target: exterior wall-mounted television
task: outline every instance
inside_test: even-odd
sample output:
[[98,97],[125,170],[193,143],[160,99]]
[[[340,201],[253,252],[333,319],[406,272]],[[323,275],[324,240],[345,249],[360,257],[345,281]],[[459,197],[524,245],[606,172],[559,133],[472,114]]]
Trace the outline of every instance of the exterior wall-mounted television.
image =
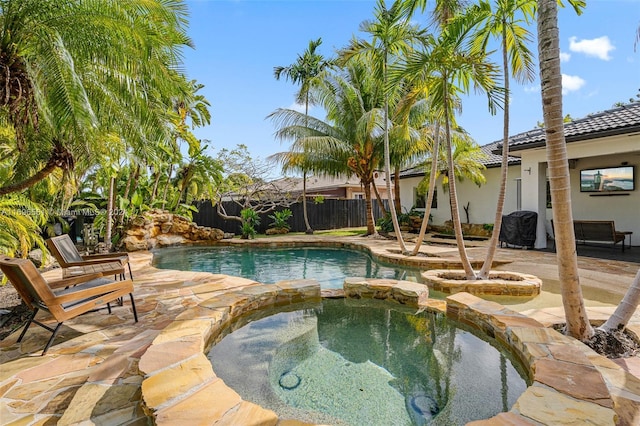
[[634,166],[620,166],[616,167],[591,169],[585,169],[580,171],[580,188],[581,192],[608,192],[631,191],[635,190],[635,174]]

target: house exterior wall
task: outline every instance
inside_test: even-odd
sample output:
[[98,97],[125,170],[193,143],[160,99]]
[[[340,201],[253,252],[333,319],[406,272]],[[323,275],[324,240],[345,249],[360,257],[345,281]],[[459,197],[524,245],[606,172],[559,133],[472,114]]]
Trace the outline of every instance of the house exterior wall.
[[[466,222],[466,214],[464,208],[469,202],[469,222],[479,224],[494,223],[500,177],[500,168],[490,168],[483,171],[487,182],[480,187],[467,180],[456,183],[461,222]],[[504,211],[504,215],[517,210],[518,192],[517,181],[520,177],[520,166],[509,166],[508,177]],[[451,219],[449,193],[443,190],[440,178],[436,186],[438,206],[431,211],[433,218],[433,224],[440,225]],[[403,211],[409,211],[414,204],[414,190],[422,178],[418,177],[401,179],[400,184],[401,200]]]
[[[640,134],[634,134],[575,142],[567,144],[567,152],[569,160],[576,160],[574,168],[570,168],[572,211],[575,220],[614,220],[617,231],[633,231],[632,241],[636,246],[640,240]],[[546,183],[547,179],[546,152],[543,147],[521,152],[523,174],[522,179],[523,209],[537,211],[539,215],[536,248],[545,248],[547,243],[546,234],[552,235],[550,222],[553,212],[546,205]],[[635,190],[621,195],[608,196],[604,195],[594,196],[590,193],[580,192],[580,170],[620,166],[625,162],[630,166],[635,166]],[[531,175],[526,171],[531,168]],[[628,236],[625,244],[629,243]]]

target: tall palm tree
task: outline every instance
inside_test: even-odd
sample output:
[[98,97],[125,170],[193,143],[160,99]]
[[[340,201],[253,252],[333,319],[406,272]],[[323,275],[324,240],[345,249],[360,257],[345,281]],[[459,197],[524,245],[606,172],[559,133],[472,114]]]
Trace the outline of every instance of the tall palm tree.
[[[186,90],[176,96],[172,100],[172,110],[171,122],[173,131],[171,137],[162,148],[164,152],[163,158],[168,159],[169,163],[169,171],[167,175],[167,183],[164,188],[162,200],[162,208],[165,208],[169,186],[169,181],[171,180],[175,164],[179,164],[182,160],[181,147],[181,142],[186,142],[188,146],[188,154],[193,157],[198,156],[198,153],[202,154],[202,150],[200,142],[191,131],[192,129],[210,124],[211,119],[211,115],[209,111],[210,103],[203,95],[197,92],[205,87],[194,80],[186,82]],[[160,178],[159,173],[156,176],[156,181]],[[188,125],[190,120],[191,126]]]
[[498,243],[505,200],[508,172],[509,133],[510,78],[511,74],[517,81],[522,82],[532,81],[535,75],[532,54],[527,45],[531,38],[529,31],[523,24],[529,24],[535,14],[535,3],[531,0],[495,0],[495,10],[491,13],[491,5],[483,0],[479,6],[488,12],[488,19],[481,27],[477,41],[481,45],[481,49],[485,51],[490,40],[495,37],[500,40],[505,95],[503,113],[503,132],[501,170],[501,176],[493,230],[483,265],[478,275],[482,279],[487,279],[492,265]]
[[[304,103],[305,107],[305,116],[308,116],[309,106],[313,101],[310,95],[310,89],[320,80],[318,80],[324,70],[332,65],[333,61],[325,59],[323,55],[316,53],[316,49],[321,45],[323,39],[310,40],[307,48],[302,55],[298,55],[297,61],[286,67],[280,66],[274,67],[274,76],[278,81],[282,75],[288,80],[295,84],[300,84],[300,89],[296,96],[297,103]],[[302,194],[303,214],[307,234],[313,234],[313,230],[310,225],[308,219],[306,190],[307,178],[307,169],[304,162],[297,162],[296,165],[302,169],[303,177],[303,190]]]
[[288,109],[279,109],[267,116],[276,123],[276,137],[283,140],[293,140],[291,152],[305,153],[308,169],[325,175],[336,176],[347,174],[355,174],[359,179],[365,195],[367,214],[367,235],[377,234],[373,217],[371,189],[375,171],[381,162],[384,154],[383,137],[383,114],[380,107],[383,103],[383,89],[380,81],[370,71],[371,64],[355,59],[349,62],[343,71],[325,75],[322,80],[314,89],[314,96],[327,113],[327,117],[325,121]]
[[[472,85],[479,91],[487,92],[490,107],[495,108],[496,102],[500,102],[500,92],[496,89],[497,69],[487,58],[485,53],[469,44],[474,29],[480,21],[481,14],[471,10],[453,18],[444,26],[438,37],[428,36],[424,38],[425,47],[410,54],[404,67],[406,75],[413,75],[420,79],[428,87],[433,99],[433,105],[438,107],[443,120],[447,153],[447,169],[450,173],[455,170],[451,129],[455,121],[455,110],[459,103],[459,95],[468,92]],[[471,266],[464,245],[458,209],[455,179],[449,178],[449,192],[452,220],[461,261],[467,279],[474,279],[476,275]]]
[[384,162],[389,208],[395,233],[402,252],[406,254],[407,250],[400,229],[391,189],[391,172],[389,130],[389,102],[388,71],[389,63],[393,58],[406,54],[411,48],[411,44],[417,37],[419,32],[410,22],[401,1],[395,1],[388,9],[384,0],[377,0],[376,7],[374,13],[375,21],[366,21],[361,24],[361,30],[373,36],[371,41],[353,39],[349,47],[341,51],[340,55],[343,60],[347,61],[358,55],[367,55],[372,59],[373,71],[377,78],[381,79],[385,91],[384,100],[383,134],[384,140]]
[[556,234],[556,248],[559,278],[566,320],[566,331],[570,336],[583,341],[591,337],[594,332],[588,318],[579,280],[572,211],[569,172],[562,109],[562,81],[560,65],[559,32],[557,22],[557,0],[538,0],[538,47],[543,114],[544,118],[546,146],[549,180],[553,212],[554,229]]
[[[462,9],[466,3],[464,0],[436,0],[435,5],[431,13],[431,26],[435,27],[437,32],[441,32],[442,29],[456,13]],[[431,135],[433,141],[431,153],[431,163],[430,170],[437,171],[440,154],[440,132],[443,119],[442,111],[432,107],[429,120],[426,124],[425,128]],[[419,234],[414,248],[410,254],[414,256],[418,254],[426,233],[429,219],[431,206],[434,195],[436,180],[439,173],[431,173],[427,193],[427,203]],[[424,72],[412,77],[417,79],[421,82],[418,86],[431,105],[433,97],[431,93],[431,77],[428,70],[423,70]],[[416,12],[425,10],[427,5],[427,0],[403,0],[403,5],[408,16],[412,17]],[[396,71],[402,76],[405,72],[401,68]],[[455,108],[460,108],[456,104]],[[459,103],[458,99],[455,103]]]

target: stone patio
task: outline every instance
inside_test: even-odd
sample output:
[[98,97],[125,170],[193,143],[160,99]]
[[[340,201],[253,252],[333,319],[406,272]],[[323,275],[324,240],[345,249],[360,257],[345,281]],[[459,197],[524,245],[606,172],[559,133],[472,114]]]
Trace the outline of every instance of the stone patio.
[[[204,354],[233,319],[256,309],[320,297],[319,288],[310,281],[294,281],[265,286],[246,279],[205,273],[159,270],[150,266],[151,254],[146,252],[131,253],[136,288],[135,295],[140,321],[134,324],[129,304],[114,308],[112,316],[103,310],[82,316],[66,323],[48,354],[40,358],[40,350],[47,339],[47,331],[32,326],[21,344],[16,343],[18,331],[0,343],[0,419],[2,424],[148,424],[150,416],[158,424],[263,424],[296,425],[302,422],[278,419],[275,413],[241,399],[216,376]],[[554,331],[546,326],[563,320],[561,307],[526,310],[525,315],[465,293],[450,296],[446,302],[426,299],[417,284],[355,279],[345,289],[346,296],[388,298],[433,309],[446,310],[447,314],[479,329],[510,349],[528,369],[532,384],[508,413],[473,424],[635,424],[640,423],[640,381],[635,375],[640,369],[639,357],[613,361],[599,356],[585,346]],[[311,243],[370,249],[375,257],[393,259],[397,263],[413,260],[391,252],[395,244],[360,238],[329,239],[313,237],[295,239]],[[537,262],[534,266],[543,273],[553,270],[553,257],[545,257],[548,268],[540,268],[539,253],[517,253],[499,250],[500,258],[515,265],[526,264],[528,254]],[[432,263],[447,264],[455,255],[439,248],[439,253],[425,252],[423,257]],[[600,274],[616,274],[609,262],[609,270],[601,272],[586,270],[586,282],[615,279]],[[610,314],[613,307],[589,308],[590,318],[596,321]],[[292,239],[280,238],[259,243],[272,244],[277,241],[287,244],[299,244]],[[636,315],[630,328],[640,332],[640,320]],[[60,275],[59,269],[46,273],[49,279]],[[627,273],[618,271],[622,288]]]

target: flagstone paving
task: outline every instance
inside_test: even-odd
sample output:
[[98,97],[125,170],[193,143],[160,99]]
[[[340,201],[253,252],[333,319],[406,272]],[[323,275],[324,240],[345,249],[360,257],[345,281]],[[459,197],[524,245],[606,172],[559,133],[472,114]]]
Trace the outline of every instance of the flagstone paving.
[[[158,424],[304,425],[298,421],[280,419],[272,412],[242,399],[216,376],[205,354],[211,345],[231,323],[232,319],[254,309],[319,297],[319,288],[310,281],[290,281],[267,287],[248,279],[197,272],[159,270],[150,266],[151,254],[146,252],[130,253],[135,279],[135,298],[140,322],[134,323],[129,303],[114,308],[110,316],[104,311],[89,313],[66,323],[46,356],[39,355],[49,333],[39,327],[31,327],[20,344],[16,343],[18,331],[0,342],[0,421],[2,425],[69,424],[146,425],[151,419]],[[548,325],[563,321],[561,307],[529,309],[519,313],[466,293],[450,296],[446,302],[427,300],[416,283],[356,280],[344,292],[353,297],[383,297],[440,310],[494,337],[512,350],[527,366],[532,384],[508,413],[473,423],[478,425],[573,424],[640,424],[640,357],[612,361],[599,356],[585,346],[550,329]],[[597,262],[589,261],[584,269],[587,283],[607,282],[614,292],[623,293],[637,268],[606,261],[598,273]],[[527,255],[535,270],[554,276],[554,256],[545,253],[499,250],[501,269],[509,269],[508,262],[527,267]],[[341,238],[338,243],[347,246],[368,246],[376,257],[385,257],[397,263],[414,262],[388,250],[398,248],[394,243],[360,238]],[[456,261],[455,249],[430,252],[425,248],[422,256],[431,266],[440,268]],[[276,239],[291,244],[301,241],[330,245],[336,241],[312,236]],[[591,318],[606,318],[614,308],[607,306],[588,309]],[[640,332],[640,316],[632,319],[631,329]],[[481,260],[482,247],[471,249],[471,256]],[[48,279],[59,277],[60,270],[46,272]]]

